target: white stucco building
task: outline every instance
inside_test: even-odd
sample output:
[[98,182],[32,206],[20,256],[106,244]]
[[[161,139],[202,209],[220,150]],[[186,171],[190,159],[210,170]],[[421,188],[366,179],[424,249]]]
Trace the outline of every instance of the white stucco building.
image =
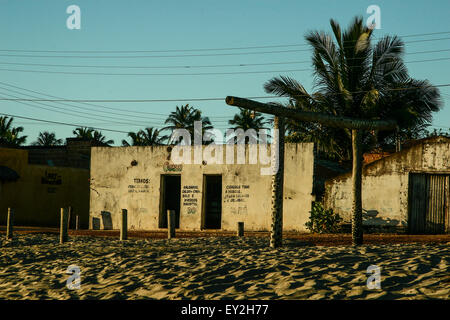
[[[230,163],[230,151],[223,147],[223,154],[219,154],[225,164],[214,164],[210,157],[195,164],[175,164],[173,150],[167,146],[151,147],[93,147],[91,153],[90,206],[90,227],[96,229],[119,229],[121,209],[128,209],[128,227],[132,230],[157,230],[167,227],[167,210],[176,210],[176,225],[182,230],[200,230],[207,229],[236,230],[237,222],[244,221],[246,230],[262,231],[270,229],[271,215],[271,188],[272,176],[261,173],[271,165],[261,163],[249,157],[249,151],[252,147],[246,146],[245,163]],[[283,229],[287,231],[307,231],[304,224],[309,218],[313,196],[314,146],[311,142],[298,144],[286,144],[285,149]],[[238,153],[237,146],[232,146],[235,160]],[[191,159],[193,159],[196,147],[188,147],[192,150]],[[199,152],[210,152],[204,145]]]
[[[410,146],[401,151],[366,165],[363,169],[362,194],[363,218],[364,226],[383,227],[389,227],[402,230],[412,234],[431,233],[450,233],[450,137],[439,136],[416,141]],[[352,181],[350,173],[340,175],[326,182],[324,202],[327,208],[331,208],[349,222],[351,221],[352,201],[351,193]]]

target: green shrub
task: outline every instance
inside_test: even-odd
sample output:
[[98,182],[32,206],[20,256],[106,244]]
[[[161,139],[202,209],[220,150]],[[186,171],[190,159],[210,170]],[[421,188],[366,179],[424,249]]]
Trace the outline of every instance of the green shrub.
[[311,232],[316,233],[336,233],[339,231],[340,223],[343,219],[336,213],[334,213],[332,209],[325,210],[320,202],[313,202],[312,209],[310,212],[310,220],[304,224]]

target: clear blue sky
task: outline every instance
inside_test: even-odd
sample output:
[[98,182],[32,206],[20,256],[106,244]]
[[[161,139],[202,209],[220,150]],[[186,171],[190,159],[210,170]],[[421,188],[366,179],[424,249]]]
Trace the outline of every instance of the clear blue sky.
[[[327,0],[303,1],[245,0],[215,1],[209,0],[171,1],[134,0],[130,1],[82,0],[65,1],[61,0],[0,0],[0,50],[51,50],[72,51],[163,50],[244,47],[304,43],[305,32],[316,29],[330,31],[329,19],[334,18],[345,28],[356,14],[368,19],[367,6],[374,4],[381,8],[381,29],[374,32],[377,37],[387,34],[406,35],[450,31],[450,0],[414,1],[365,1],[357,0],[337,1]],[[23,94],[37,95],[5,84],[71,99],[155,99],[224,97],[228,95],[245,96],[264,96],[263,84],[272,77],[282,74],[294,77],[310,91],[313,79],[310,71],[258,73],[254,74],[137,76],[57,74],[36,73],[0,70],[0,96],[32,98]],[[0,51],[0,69],[41,70],[64,72],[151,73],[185,73],[261,71],[274,71],[310,68],[310,63],[243,67],[156,69],[115,69],[52,67],[7,64],[7,63],[36,64],[150,66],[186,66],[302,61],[311,61],[311,51],[274,53],[267,54],[149,58],[55,58],[17,57],[17,55],[65,55],[61,53],[36,53]],[[67,109],[72,115],[53,112],[51,107],[31,103],[34,107],[12,102],[0,101],[1,112],[49,120],[60,121],[125,131],[135,131],[146,126],[161,126],[164,118],[174,107],[190,101],[147,103],[95,103],[103,106],[128,110],[125,117],[123,111],[113,111],[94,106],[74,103],[70,106],[44,102],[49,105]],[[428,79],[434,84],[450,84],[450,60],[407,64],[411,76],[418,79]],[[406,61],[442,58],[450,58],[450,51],[416,54],[412,52],[450,49],[450,39],[434,41],[406,43]],[[190,102],[201,110],[220,128],[225,128],[227,117],[231,117],[236,110],[221,101]],[[39,131],[55,131],[60,139],[70,136],[74,128],[16,119],[16,124],[24,125],[29,144],[34,141]],[[137,53],[133,55],[175,55],[295,50],[308,47],[277,48],[225,51]],[[435,118],[433,125],[450,128],[450,87],[443,87],[441,91],[444,101],[444,108]],[[68,30],[66,8],[73,3],[81,8],[81,30]],[[405,42],[426,39],[450,38],[450,33],[440,35],[403,38]],[[119,144],[126,134],[103,132]],[[68,54],[78,56],[88,54],[75,52]],[[115,53],[116,57],[127,53]],[[92,53],[104,56],[110,54]]]

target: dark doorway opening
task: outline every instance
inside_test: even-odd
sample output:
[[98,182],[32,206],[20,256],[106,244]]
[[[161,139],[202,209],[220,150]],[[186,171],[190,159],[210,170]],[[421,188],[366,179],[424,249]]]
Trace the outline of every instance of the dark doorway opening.
[[202,229],[221,229],[222,207],[222,176],[218,175],[204,175],[203,202],[203,224]]
[[450,232],[450,176],[441,174],[411,173],[409,177],[409,233],[414,234],[441,234]]
[[179,229],[180,221],[180,212],[181,190],[181,175],[161,175],[160,202],[159,228],[167,228],[168,226],[167,210],[175,210],[175,227]]

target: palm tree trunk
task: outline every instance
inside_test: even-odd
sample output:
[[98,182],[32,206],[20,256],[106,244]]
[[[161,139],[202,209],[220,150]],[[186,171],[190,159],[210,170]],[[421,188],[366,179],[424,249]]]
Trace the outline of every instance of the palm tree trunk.
[[278,142],[276,138],[277,132],[274,133],[274,140],[271,147],[276,149],[273,155],[276,159],[272,159],[272,163],[278,163],[278,170],[272,175],[272,200],[271,215],[272,217],[270,239],[270,247],[275,248],[282,246],[283,211],[283,209],[284,163],[284,122],[282,117],[275,117],[274,122],[274,129],[278,131]]
[[353,152],[352,175],[352,198],[353,202],[352,207],[352,240],[354,245],[361,245],[363,242],[362,217],[362,135],[361,130],[352,130],[352,148]]

